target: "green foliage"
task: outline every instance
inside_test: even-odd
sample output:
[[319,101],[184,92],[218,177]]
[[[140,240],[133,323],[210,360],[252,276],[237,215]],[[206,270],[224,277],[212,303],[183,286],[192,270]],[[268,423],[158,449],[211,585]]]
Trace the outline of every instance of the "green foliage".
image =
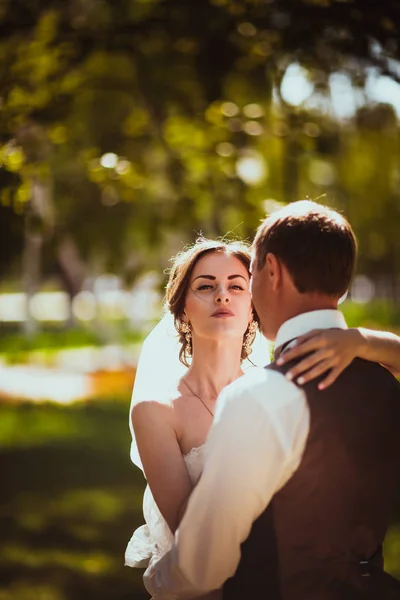
[[[400,259],[396,230],[400,219],[398,175],[399,127],[391,106],[364,106],[350,121],[339,121],[329,108],[331,73],[347,74],[356,97],[364,92],[368,66],[396,78],[398,5],[395,0],[382,3],[382,18],[377,18],[377,8],[360,0],[313,0],[256,2],[249,0],[184,3],[179,0],[62,3],[35,2],[35,10],[5,1],[1,8],[0,25],[7,34],[0,37],[0,85],[4,91],[0,112],[1,147],[0,200],[23,216],[33,211],[41,224],[45,272],[54,273],[62,263],[59,250],[66,238],[71,239],[88,271],[112,269],[130,280],[146,268],[164,269],[170,256],[200,231],[213,238],[233,229],[237,235],[250,238],[269,201],[288,202],[305,196],[325,198],[348,215],[360,239],[360,270],[374,275],[382,273],[394,280]],[[300,64],[315,90],[315,107],[290,105],[282,94],[281,84],[289,65]],[[49,196],[46,211],[35,205],[35,182],[44,182]],[[5,263],[16,258],[6,244],[2,250]]]
[[347,324],[351,327],[356,327],[360,326],[370,328],[393,331],[400,331],[400,307],[386,301],[375,301],[364,304],[359,304],[349,301],[345,301],[340,307],[344,314]]
[[100,345],[104,342],[97,332],[93,330],[83,329],[55,329],[39,332],[34,337],[28,338],[22,334],[10,334],[1,336],[0,341],[0,353],[6,353],[10,354],[42,349],[55,349],[70,348],[96,345]]
[[97,329],[57,328],[41,330],[29,338],[22,333],[10,333],[0,336],[0,359],[9,364],[21,364],[32,363],[50,366],[54,366],[54,360],[58,352],[69,349],[101,347],[109,340],[127,347],[142,343],[145,332],[132,331],[123,324],[121,328],[115,328],[111,331],[104,332]]

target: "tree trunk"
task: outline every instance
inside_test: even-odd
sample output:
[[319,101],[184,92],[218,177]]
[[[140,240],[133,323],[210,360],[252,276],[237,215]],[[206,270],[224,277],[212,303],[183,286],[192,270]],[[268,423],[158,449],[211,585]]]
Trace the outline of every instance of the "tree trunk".
[[31,312],[31,300],[39,288],[41,276],[42,248],[46,231],[53,225],[53,216],[51,208],[51,196],[50,185],[46,182],[40,181],[33,179],[31,189],[31,199],[29,208],[26,215],[25,226],[25,243],[23,259],[23,286],[26,296],[26,317],[23,327],[24,332],[28,337],[32,337],[38,330],[38,324]]

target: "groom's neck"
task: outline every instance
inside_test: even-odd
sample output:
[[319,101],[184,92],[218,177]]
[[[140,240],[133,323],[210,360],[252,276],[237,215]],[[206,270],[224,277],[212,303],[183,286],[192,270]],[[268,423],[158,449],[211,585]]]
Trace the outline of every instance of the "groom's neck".
[[337,310],[338,306],[338,298],[319,293],[320,292],[315,292],[311,293],[299,294],[293,299],[293,309],[299,314],[316,310],[333,309]]
[[307,293],[305,294],[296,294],[286,302],[281,304],[280,326],[288,320],[301,314],[313,311],[331,309],[338,310],[338,298],[333,298],[330,296],[323,295],[319,293]]

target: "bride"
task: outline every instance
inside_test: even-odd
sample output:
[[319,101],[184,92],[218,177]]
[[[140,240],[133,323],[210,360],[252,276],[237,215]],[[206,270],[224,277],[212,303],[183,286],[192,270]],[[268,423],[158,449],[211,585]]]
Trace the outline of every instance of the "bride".
[[[200,238],[193,246],[179,254],[174,260],[166,290],[166,306],[172,318],[164,317],[145,341],[139,363],[131,407],[132,461],[144,471],[148,484],[144,493],[143,510],[146,524],[135,531],[126,549],[125,564],[132,567],[146,567],[151,559],[157,560],[170,549],[191,492],[202,472],[204,444],[212,422],[217,397],[223,388],[244,374],[255,337],[258,345],[258,367],[269,363],[269,347],[257,332],[258,318],[252,306],[250,292],[250,249],[244,242],[213,241]],[[308,354],[289,374],[301,384],[326,372],[327,376],[320,386],[329,385],[356,356],[384,364],[392,370],[400,370],[400,338],[392,334],[359,329],[315,331],[299,340],[294,349],[288,352],[289,359]],[[205,598],[219,598],[218,592],[213,592]],[[173,320],[177,335],[169,324]]]

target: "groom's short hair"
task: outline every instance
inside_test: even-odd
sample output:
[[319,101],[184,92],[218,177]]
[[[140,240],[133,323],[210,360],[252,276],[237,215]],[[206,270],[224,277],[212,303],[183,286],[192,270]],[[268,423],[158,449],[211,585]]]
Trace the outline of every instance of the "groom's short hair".
[[267,217],[258,228],[253,246],[256,252],[256,262],[258,271],[263,268],[267,254],[272,253],[285,265],[290,274],[299,293],[317,292],[336,297],[342,296],[348,289],[353,275],[357,252],[357,245],[354,233],[349,223],[341,214],[330,208],[308,200],[291,203]]

